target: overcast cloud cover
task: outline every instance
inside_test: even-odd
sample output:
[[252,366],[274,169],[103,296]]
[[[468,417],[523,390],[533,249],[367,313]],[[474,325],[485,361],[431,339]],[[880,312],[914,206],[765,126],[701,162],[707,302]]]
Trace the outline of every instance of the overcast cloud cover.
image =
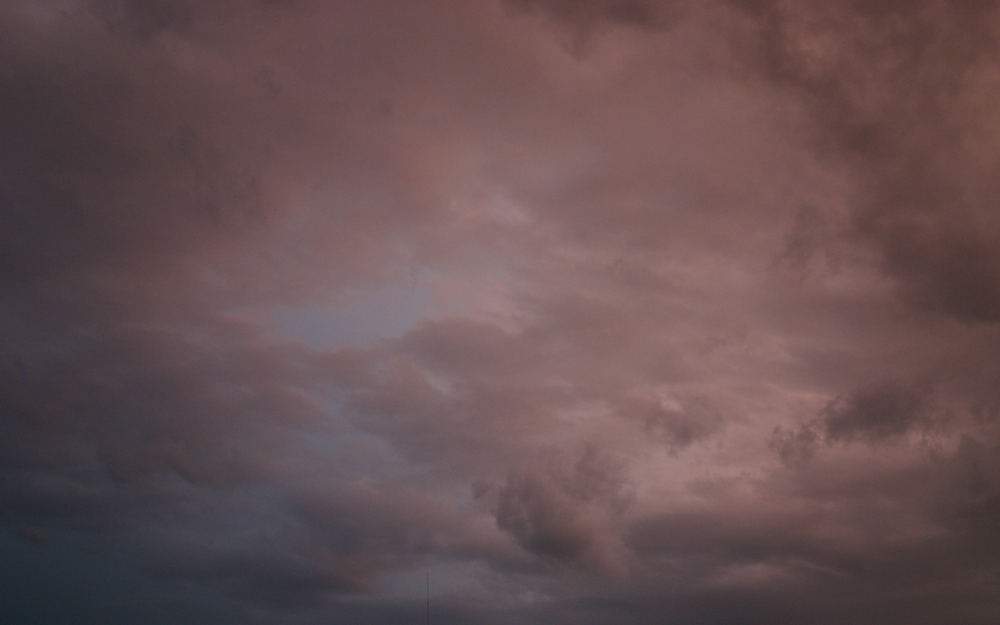
[[429,571],[435,624],[994,624],[1000,621],[1000,12],[994,1],[870,0],[419,0],[217,0],[6,0],[0,11],[0,622],[28,624],[343,624],[423,622],[425,572]]

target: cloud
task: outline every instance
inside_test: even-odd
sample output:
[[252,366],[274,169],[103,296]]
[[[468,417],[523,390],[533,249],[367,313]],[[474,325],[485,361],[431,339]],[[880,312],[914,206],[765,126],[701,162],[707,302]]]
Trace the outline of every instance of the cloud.
[[100,0],[92,3],[91,9],[107,26],[113,32],[118,32],[140,40],[147,40],[165,31],[183,31],[190,27],[192,22],[191,8],[184,2],[177,2],[169,0],[155,0],[151,2],[144,2],[105,0]]
[[974,2],[960,7],[926,3],[904,6],[909,19],[901,19],[903,5],[887,2],[833,8],[814,5],[797,12],[780,3],[744,5],[759,30],[756,42],[758,68],[776,84],[800,95],[812,120],[813,139],[827,157],[857,171],[863,182],[854,212],[856,236],[871,241],[881,253],[885,271],[898,282],[901,295],[915,307],[988,323],[996,320],[997,260],[986,242],[993,227],[989,206],[996,189],[987,173],[994,158],[978,146],[992,135],[991,113],[978,104],[991,66],[993,3]]
[[829,441],[848,441],[858,438],[874,442],[900,436],[921,423],[927,416],[927,399],[920,389],[891,382],[859,389],[846,398],[838,398],[823,411],[822,426]]
[[543,10],[562,20],[577,22],[591,22],[603,20],[636,28],[648,28],[658,24],[655,6],[640,1],[618,0],[603,0],[580,2],[569,2],[558,0],[511,0],[507,3],[519,9],[533,11]]
[[402,3],[52,2],[9,2],[0,12],[0,292],[0,556],[14,572],[0,582],[0,616],[10,621],[67,622],[100,613],[106,622],[397,622],[421,614],[430,569],[435,623],[865,622],[996,623],[997,378],[996,130],[996,13],[991,3],[609,2],[513,1]]
[[875,445],[891,444],[917,431],[925,435],[931,434],[946,422],[946,416],[935,408],[932,389],[914,382],[887,379],[876,382],[867,383],[848,394],[839,396],[828,402],[815,417],[790,430],[779,425],[775,427],[768,446],[777,453],[785,464],[795,465],[810,461],[822,446],[829,446],[860,441]]
[[495,498],[495,517],[497,526],[514,537],[522,547],[541,558],[559,563],[584,566],[611,575],[627,575],[629,557],[616,535],[615,520],[628,506],[629,498],[625,485],[612,460],[591,448],[572,466],[570,474],[556,470],[512,473],[491,495]]

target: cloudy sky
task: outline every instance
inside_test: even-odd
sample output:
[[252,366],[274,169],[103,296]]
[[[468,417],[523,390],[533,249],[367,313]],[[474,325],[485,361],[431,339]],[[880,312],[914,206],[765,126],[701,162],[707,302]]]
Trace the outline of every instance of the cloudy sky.
[[6,0],[0,7],[0,621],[5,623],[298,625],[421,623],[429,571],[432,623],[443,625],[996,624],[1000,615],[1000,7],[984,0],[344,0]]

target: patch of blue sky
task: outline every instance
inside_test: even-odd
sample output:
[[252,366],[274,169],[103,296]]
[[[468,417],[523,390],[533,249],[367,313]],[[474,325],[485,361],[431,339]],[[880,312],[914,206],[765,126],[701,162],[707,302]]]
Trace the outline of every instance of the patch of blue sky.
[[348,293],[334,301],[308,304],[298,306],[280,305],[268,310],[272,331],[280,338],[296,340],[314,349],[329,349],[341,347],[362,347],[381,340],[396,338],[404,334],[433,312],[433,295],[425,285],[416,280],[405,284],[392,284]]

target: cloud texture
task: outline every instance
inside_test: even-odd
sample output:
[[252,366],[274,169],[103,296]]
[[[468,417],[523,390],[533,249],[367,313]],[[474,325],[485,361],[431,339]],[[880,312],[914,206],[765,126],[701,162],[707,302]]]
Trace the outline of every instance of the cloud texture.
[[1000,391],[1000,214],[995,207],[1000,147],[999,9],[992,1],[941,2],[429,0],[425,2],[14,0],[0,8],[0,513],[0,621],[43,623],[383,623],[422,619],[426,570],[431,572],[435,624],[580,623],[992,624],[1000,620]]

